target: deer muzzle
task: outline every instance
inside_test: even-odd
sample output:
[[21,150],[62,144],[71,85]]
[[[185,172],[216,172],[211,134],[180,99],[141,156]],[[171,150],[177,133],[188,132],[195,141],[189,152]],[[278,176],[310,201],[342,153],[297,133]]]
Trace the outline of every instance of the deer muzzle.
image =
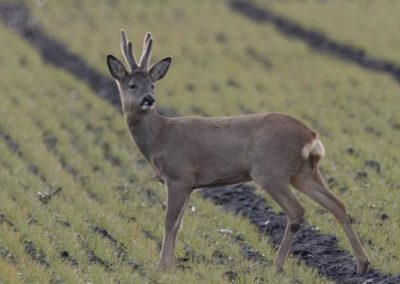
[[153,108],[154,106],[155,100],[152,95],[148,95],[144,97],[140,105],[143,110],[147,110]]

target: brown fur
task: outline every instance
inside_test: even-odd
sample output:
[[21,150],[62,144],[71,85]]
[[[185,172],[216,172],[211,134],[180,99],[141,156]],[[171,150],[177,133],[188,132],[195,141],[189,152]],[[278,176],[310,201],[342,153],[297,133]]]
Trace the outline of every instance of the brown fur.
[[152,40],[148,34],[145,38],[144,47],[143,64],[132,63],[133,54],[129,54],[129,44],[123,31],[121,37],[122,51],[131,68],[130,74],[125,69],[122,63],[111,55],[107,59],[111,73],[118,83],[121,97],[123,112],[131,134],[140,151],[150,161],[158,176],[167,186],[167,206],[165,222],[165,231],[159,264],[159,270],[171,269],[174,264],[174,251],[176,236],[181,223],[184,210],[190,194],[195,188],[220,186],[253,180],[257,183],[282,207],[288,218],[286,231],[275,261],[276,269],[282,270],[285,259],[288,253],[295,233],[299,228],[305,210],[289,190],[289,183],[329,210],[341,223],[352,245],[359,263],[359,271],[364,272],[368,267],[368,259],[352,226],[343,204],[327,190],[318,169],[318,161],[324,154],[324,148],[316,133],[296,119],[282,113],[265,113],[218,118],[188,117],[169,118],[160,115],[153,106],[143,108],[144,99],[154,96],[152,88],[155,82],[163,77],[168,70],[171,59],[167,58],[160,61],[147,70],[147,61],[151,52]]

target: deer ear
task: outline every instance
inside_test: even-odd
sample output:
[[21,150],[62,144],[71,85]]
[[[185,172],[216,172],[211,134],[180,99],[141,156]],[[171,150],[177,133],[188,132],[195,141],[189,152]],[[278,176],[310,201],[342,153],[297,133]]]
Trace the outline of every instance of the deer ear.
[[123,64],[116,58],[112,55],[108,55],[107,58],[107,63],[109,70],[111,74],[115,79],[120,80],[127,74],[127,72]]
[[170,57],[168,57],[161,60],[156,63],[151,67],[149,72],[151,79],[155,82],[163,78],[167,72],[171,63],[172,58]]

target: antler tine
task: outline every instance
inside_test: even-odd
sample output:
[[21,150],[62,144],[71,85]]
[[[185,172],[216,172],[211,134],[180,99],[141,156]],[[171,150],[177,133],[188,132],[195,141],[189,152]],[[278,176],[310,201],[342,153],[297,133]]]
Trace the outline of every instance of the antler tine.
[[128,56],[128,52],[127,39],[125,30],[122,29],[120,34],[121,40],[120,39],[121,46],[121,50],[124,57],[128,64],[129,65],[130,65],[129,63]]
[[139,65],[140,65],[140,68],[145,69],[148,67],[151,55],[152,46],[153,40],[151,37],[151,33],[149,32],[147,33],[146,33],[143,44],[143,50]]
[[128,53],[130,65],[131,67],[131,71],[135,70],[133,69],[137,69],[139,68],[136,62],[136,60],[134,54],[133,48],[133,44],[130,40],[128,43]]
[[149,32],[148,31],[145,35],[143,43],[143,51],[144,53],[147,44],[149,40],[152,36],[153,35]]
[[127,39],[125,30],[122,29],[121,32],[121,50],[123,55],[129,66],[131,71],[132,71],[139,68],[136,62],[133,50],[133,46],[131,41],[128,42]]

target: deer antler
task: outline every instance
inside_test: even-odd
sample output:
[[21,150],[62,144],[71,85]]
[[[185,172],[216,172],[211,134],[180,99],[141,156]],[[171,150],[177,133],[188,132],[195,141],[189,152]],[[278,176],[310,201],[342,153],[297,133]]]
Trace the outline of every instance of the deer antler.
[[151,54],[153,39],[151,38],[151,34],[150,32],[146,33],[143,44],[143,49],[142,54],[140,58],[140,62],[138,65],[135,57],[132,42],[127,40],[126,33],[122,28],[121,33],[121,50],[125,59],[127,62],[130,68],[131,72],[138,69],[147,70],[149,63]]
[[139,69],[139,67],[136,62],[135,55],[134,57],[133,45],[131,41],[128,42],[127,39],[126,35],[125,30],[122,29],[121,32],[121,50],[123,55],[129,66],[131,72],[136,69]]
[[148,67],[150,59],[152,47],[153,40],[151,37],[151,33],[149,32],[147,33],[146,33],[143,44],[143,51],[141,56],[139,65],[140,67],[141,68],[146,70]]

